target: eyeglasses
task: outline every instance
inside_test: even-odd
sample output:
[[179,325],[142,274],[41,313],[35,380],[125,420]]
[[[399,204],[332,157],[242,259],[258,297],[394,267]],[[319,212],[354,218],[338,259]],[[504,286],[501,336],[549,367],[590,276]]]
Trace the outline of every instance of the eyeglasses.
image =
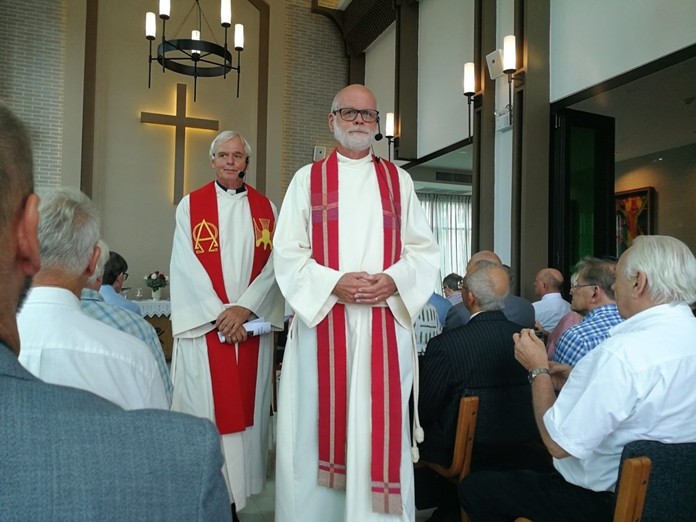
[[572,293],[578,288],[594,286],[599,286],[596,284],[577,284],[575,285],[571,285],[570,290],[571,294]]
[[124,272],[123,275],[123,279],[124,281],[128,279],[129,275],[127,272]]
[[335,110],[331,113],[335,115],[338,113],[343,120],[350,122],[355,121],[359,113],[365,123],[371,123],[376,121],[380,111],[368,109],[342,108]]

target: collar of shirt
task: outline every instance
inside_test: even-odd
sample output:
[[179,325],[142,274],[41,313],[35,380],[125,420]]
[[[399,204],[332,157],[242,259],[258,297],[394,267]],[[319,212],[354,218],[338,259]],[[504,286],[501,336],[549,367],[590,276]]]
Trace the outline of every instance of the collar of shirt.
[[220,182],[216,180],[216,185],[224,191],[232,195],[245,192],[246,190],[245,184],[241,184],[243,185],[238,189],[230,189],[223,186]]
[[96,290],[88,288],[83,288],[80,299],[83,301],[104,301],[104,300],[100,293]]

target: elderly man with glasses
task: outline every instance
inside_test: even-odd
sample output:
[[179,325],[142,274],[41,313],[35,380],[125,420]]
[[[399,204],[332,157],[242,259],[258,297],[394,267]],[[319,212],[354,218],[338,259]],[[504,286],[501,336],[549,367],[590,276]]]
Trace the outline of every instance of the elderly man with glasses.
[[337,93],[327,120],[338,145],[326,160],[302,168],[294,176],[284,199],[275,236],[275,266],[278,283],[295,314],[288,337],[280,382],[276,487],[276,521],[303,520],[414,520],[415,510],[408,407],[416,360],[412,321],[431,295],[438,277],[439,250],[414,191],[410,175],[393,164],[370,154],[370,145],[377,132],[379,114],[374,94],[363,85],[351,85]]
[[595,348],[598,344],[609,336],[609,329],[623,321],[618,311],[612,286],[616,277],[616,262],[609,259],[600,259],[592,257],[585,257],[577,264],[576,269],[577,278],[571,289],[572,300],[571,305],[572,310],[584,316],[583,320],[578,324],[570,328],[560,337],[553,355],[553,361],[574,366],[582,357]]

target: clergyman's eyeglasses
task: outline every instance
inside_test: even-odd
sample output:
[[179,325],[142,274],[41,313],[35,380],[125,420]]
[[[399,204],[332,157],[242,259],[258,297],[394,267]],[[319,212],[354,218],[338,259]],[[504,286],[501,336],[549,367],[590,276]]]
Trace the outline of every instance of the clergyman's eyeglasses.
[[362,118],[365,123],[371,123],[376,121],[380,111],[369,109],[341,108],[333,111],[332,112],[334,115],[339,114],[341,118],[345,121],[351,122],[356,120],[358,113]]

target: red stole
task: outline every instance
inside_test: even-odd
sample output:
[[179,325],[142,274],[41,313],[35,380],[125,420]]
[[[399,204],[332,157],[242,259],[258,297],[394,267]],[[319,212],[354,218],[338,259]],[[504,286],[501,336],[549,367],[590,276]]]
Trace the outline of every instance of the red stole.
[[[371,353],[371,422],[372,426],[371,459],[372,510],[376,512],[398,514],[402,512],[400,477],[402,426],[401,389],[395,321],[390,308],[376,305],[372,310],[372,336]],[[347,351],[345,305],[336,303],[325,319],[317,325],[319,457],[319,484],[330,488],[345,489],[346,472],[347,400]],[[337,151],[324,160],[312,164],[310,188],[312,211],[312,254],[317,263],[339,271],[339,204]],[[400,187],[397,168],[392,163],[372,157],[381,197],[383,237],[383,269],[388,268],[400,258],[402,247],[400,229],[401,218]]]
[[[253,425],[256,381],[258,364],[259,337],[250,337],[235,350],[234,346],[219,341],[216,328],[206,334],[213,395],[216,424],[220,434],[240,432]],[[211,182],[190,194],[190,209],[193,250],[210,278],[217,296],[224,303],[229,303],[224,284],[219,238],[219,222],[215,182]],[[275,222],[272,208],[269,200],[250,186],[246,185],[249,205],[255,232],[255,244],[250,283],[258,276],[268,260],[272,247],[271,240]],[[228,270],[237,267],[224,267]]]

